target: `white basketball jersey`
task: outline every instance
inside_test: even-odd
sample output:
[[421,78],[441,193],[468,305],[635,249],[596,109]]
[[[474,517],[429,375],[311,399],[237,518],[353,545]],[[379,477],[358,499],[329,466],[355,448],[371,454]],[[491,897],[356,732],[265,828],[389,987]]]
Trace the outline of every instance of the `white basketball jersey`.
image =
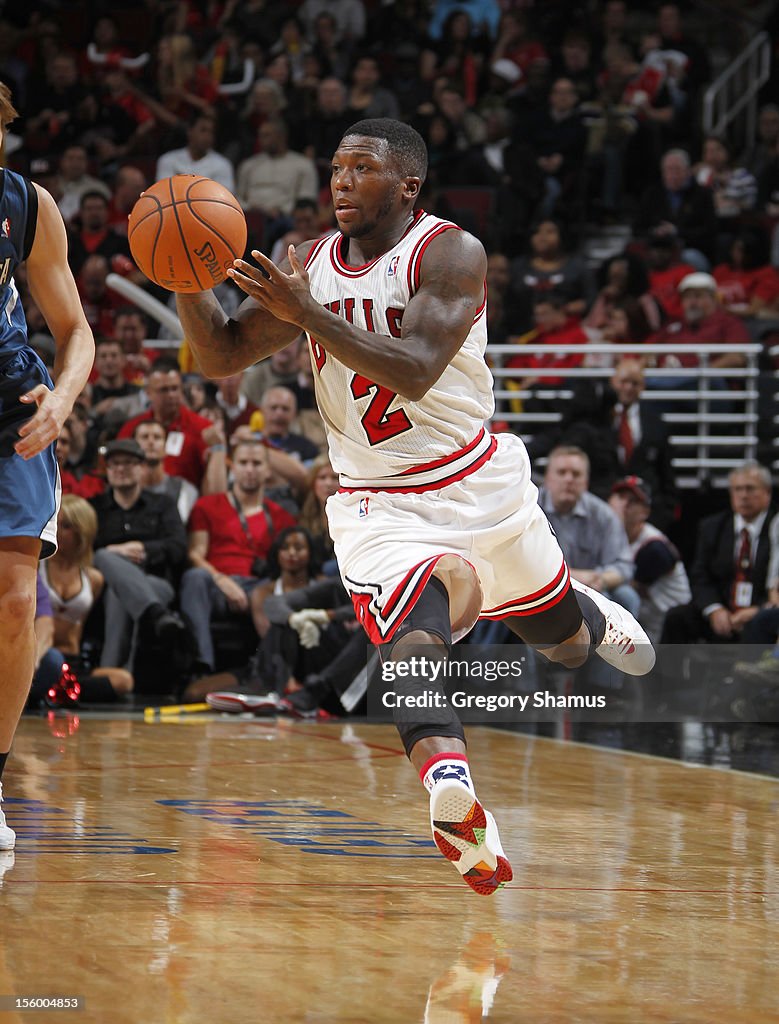
[[[486,294],[464,343],[436,383],[419,402],[413,402],[355,372],[324,349],[314,337],[309,336],[317,399],[327,430],[331,461],[345,487],[373,486],[402,474],[409,485],[442,481],[477,456],[489,441],[483,423],[494,413],[493,380],[484,358],[487,339]],[[338,232],[314,243],[306,262],[312,294],[316,301],[360,328],[387,337],[387,346],[401,345],[401,325],[405,308],[419,286],[420,266],[429,241],[446,230],[461,230],[451,223],[417,210],[407,231],[391,250],[363,266],[350,267],[345,260],[346,238]]]

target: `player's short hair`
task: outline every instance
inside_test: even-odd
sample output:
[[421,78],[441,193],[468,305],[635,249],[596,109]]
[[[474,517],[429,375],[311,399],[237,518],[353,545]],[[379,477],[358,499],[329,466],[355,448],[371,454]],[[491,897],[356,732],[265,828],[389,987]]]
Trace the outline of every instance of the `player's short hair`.
[[389,118],[363,119],[351,125],[344,133],[343,138],[351,136],[365,136],[386,140],[401,172],[405,175],[418,177],[424,181],[427,173],[428,158],[426,145],[422,137],[415,129],[401,121]]
[[0,128],[4,129],[13,121],[18,117],[18,113],[13,104],[11,98],[11,90],[4,82],[0,82]]

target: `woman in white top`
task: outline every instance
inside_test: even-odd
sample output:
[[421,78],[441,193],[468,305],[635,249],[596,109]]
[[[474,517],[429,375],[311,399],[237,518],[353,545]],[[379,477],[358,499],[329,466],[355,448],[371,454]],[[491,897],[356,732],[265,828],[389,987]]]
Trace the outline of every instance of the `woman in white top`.
[[58,516],[58,550],[51,558],[40,563],[39,574],[50,596],[54,619],[54,647],[64,655],[71,670],[76,673],[81,689],[81,700],[105,702],[132,691],[134,683],[132,675],[124,669],[100,667],[93,675],[81,653],[81,646],[85,622],[95,602],[103,592],[104,580],[101,572],[92,566],[93,546],[98,526],[96,512],[87,501],[75,495],[64,495]]

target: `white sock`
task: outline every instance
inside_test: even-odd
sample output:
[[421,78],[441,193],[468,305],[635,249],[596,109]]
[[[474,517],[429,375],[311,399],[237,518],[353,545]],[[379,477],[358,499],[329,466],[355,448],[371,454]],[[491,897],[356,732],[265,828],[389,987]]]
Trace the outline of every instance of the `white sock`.
[[475,796],[475,788],[470,775],[468,759],[466,755],[458,752],[445,752],[434,755],[425,763],[420,771],[420,778],[427,791],[431,793],[435,785],[443,781],[458,781],[464,784]]

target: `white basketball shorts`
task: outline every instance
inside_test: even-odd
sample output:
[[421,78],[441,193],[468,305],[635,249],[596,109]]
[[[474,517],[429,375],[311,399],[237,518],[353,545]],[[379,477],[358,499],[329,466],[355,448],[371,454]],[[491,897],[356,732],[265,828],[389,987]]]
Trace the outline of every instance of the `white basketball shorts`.
[[449,484],[412,483],[420,474],[404,475],[403,487],[375,489],[359,487],[340,491],[327,500],[327,515],[343,582],[352,597],[358,619],[375,645],[389,641],[415,603],[432,574],[439,578],[448,589],[453,640],[463,637],[480,617],[491,619],[538,614],[554,607],[570,588],[569,573],[558,542],[537,502],[537,489],[531,479],[530,462],[523,442],[513,434],[490,435],[484,432],[484,440],[463,450],[472,462],[464,467],[454,457],[424,466],[424,478],[442,474],[438,467],[447,464],[448,479],[457,478]]

